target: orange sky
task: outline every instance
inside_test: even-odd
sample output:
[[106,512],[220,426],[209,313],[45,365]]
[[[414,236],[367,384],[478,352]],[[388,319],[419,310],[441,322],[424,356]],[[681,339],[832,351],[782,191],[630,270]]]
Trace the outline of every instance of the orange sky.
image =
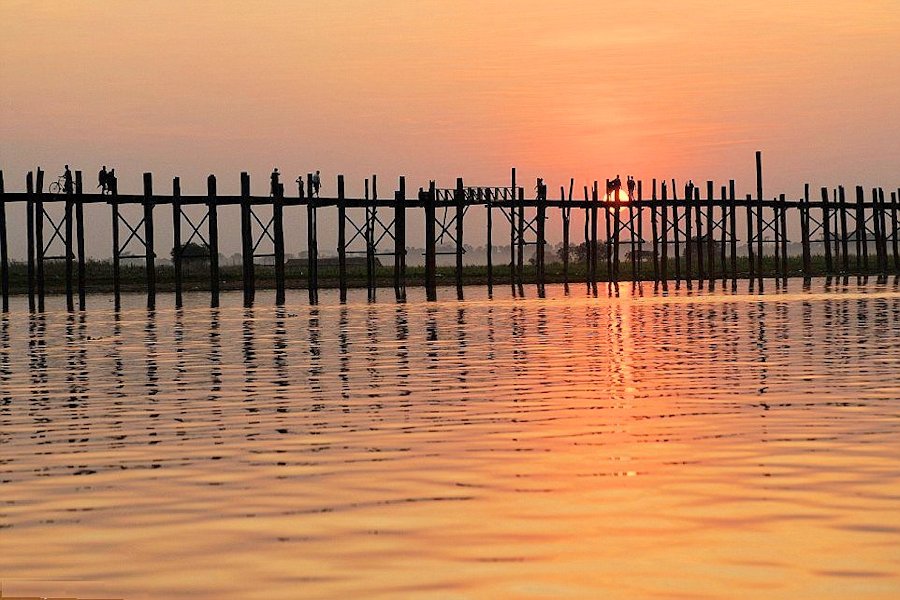
[[0,161],[8,189],[22,189],[26,171],[40,164],[53,173],[67,162],[93,176],[100,164],[116,166],[122,191],[139,192],[140,172],[152,170],[162,183],[179,174],[186,193],[202,193],[206,174],[218,173],[222,192],[236,191],[240,170],[252,172],[254,192],[265,193],[266,176],[274,165],[290,176],[319,168],[328,183],[338,171],[347,174],[349,192],[360,193],[364,176],[375,171],[388,182],[405,173],[413,189],[433,178],[448,184],[461,174],[471,183],[506,183],[510,166],[518,166],[523,181],[542,174],[553,190],[573,176],[582,181],[629,173],[641,178],[738,179],[740,194],[753,189],[753,150],[765,152],[767,191],[799,194],[805,181],[818,185],[862,183],[896,186],[900,177],[900,40],[900,8],[894,0],[776,2],[575,0],[563,3],[540,1],[334,1],[324,2],[152,1],[39,2],[4,0],[0,4]]

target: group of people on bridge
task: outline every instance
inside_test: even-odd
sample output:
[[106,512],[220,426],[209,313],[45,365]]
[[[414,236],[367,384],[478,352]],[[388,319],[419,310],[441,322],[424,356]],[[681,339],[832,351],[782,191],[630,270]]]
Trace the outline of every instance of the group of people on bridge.
[[[275,197],[284,197],[284,185],[280,180],[281,175],[277,167],[274,169],[270,176],[270,196]],[[311,182],[310,197],[319,197],[321,185],[320,171],[318,169],[311,177]],[[305,196],[303,175],[300,175],[295,181],[298,185],[299,198],[304,198]]]
[[[619,175],[617,174],[615,179],[607,180],[606,190],[607,198],[618,199],[620,191],[622,187],[622,183]],[[547,201],[547,187],[542,178],[537,178],[535,189],[537,200]],[[633,200],[635,196],[636,181],[633,176],[628,175],[626,182],[626,187],[629,200]]]

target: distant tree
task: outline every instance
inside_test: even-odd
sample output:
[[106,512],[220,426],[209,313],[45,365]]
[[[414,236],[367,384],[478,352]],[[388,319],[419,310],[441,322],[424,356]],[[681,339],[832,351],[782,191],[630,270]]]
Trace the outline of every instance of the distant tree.
[[[181,250],[181,257],[185,260],[209,259],[210,255],[209,247],[207,246],[191,242],[182,245]],[[170,253],[171,258],[174,261],[176,254],[176,247],[173,247]]]
[[[577,245],[570,244],[569,249],[569,258],[572,263],[586,263],[589,255],[588,242],[583,242]],[[607,245],[600,240],[598,240],[596,252],[596,257],[597,261],[606,259],[607,249]],[[563,259],[564,248],[560,247],[557,251],[557,255],[561,262]]]

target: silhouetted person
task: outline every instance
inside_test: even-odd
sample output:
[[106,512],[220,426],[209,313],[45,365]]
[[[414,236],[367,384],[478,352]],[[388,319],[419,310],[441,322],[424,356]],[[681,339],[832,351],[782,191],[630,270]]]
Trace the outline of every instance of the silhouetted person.
[[110,194],[114,194],[117,193],[117,178],[115,174],[115,169],[110,169],[107,174],[106,181],[107,189]]
[[295,181],[298,185],[298,192],[299,198],[303,199],[305,197],[304,194],[304,181],[302,176],[303,175],[299,176],[298,177]]
[[692,180],[689,180],[685,185],[685,199],[689,200],[693,198],[694,190],[694,185]]
[[535,189],[537,198],[539,200],[546,200],[547,188],[544,183],[542,178],[537,178]]
[[270,177],[271,184],[270,189],[270,196],[276,197],[280,195],[281,186],[279,181],[280,175],[276,167],[271,174]]
[[634,199],[634,193],[636,185],[634,178],[631,176],[627,176],[627,187],[629,199]]
[[101,194],[105,194],[108,190],[108,177],[109,175],[106,169],[106,167],[104,164],[98,174],[98,185],[97,187],[101,189]]
[[312,177],[312,185],[313,189],[311,191],[311,195],[315,194],[315,197],[319,197],[320,187],[321,183],[320,176],[320,172],[318,169]]
[[73,178],[72,173],[69,168],[69,165],[65,165],[65,170],[63,176],[64,181],[63,186],[63,190],[65,194],[74,194]]
[[619,174],[618,173],[612,183],[613,187],[613,188],[617,196],[621,188],[621,182]]

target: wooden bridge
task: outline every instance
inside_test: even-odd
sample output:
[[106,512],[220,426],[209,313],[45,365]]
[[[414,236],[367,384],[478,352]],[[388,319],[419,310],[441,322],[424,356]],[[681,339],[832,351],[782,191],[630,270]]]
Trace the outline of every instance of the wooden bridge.
[[[761,154],[756,152],[756,194],[737,199],[734,179],[718,188],[707,180],[703,197],[700,187],[685,189],[690,197],[678,197],[675,182],[651,180],[649,199],[640,180],[624,199],[597,184],[583,187],[581,198],[574,198],[574,180],[555,197],[527,198],[513,168],[509,187],[466,187],[461,177],[451,189],[438,189],[433,182],[409,199],[403,176],[390,198],[378,198],[377,178],[366,179],[364,198],[347,198],[342,174],[337,177],[336,197],[251,196],[249,175],[242,172],[239,196],[218,196],[216,176],[208,176],[206,196],[182,196],[179,177],[173,178],[171,195],[155,194],[151,173],[144,173],[142,195],[119,194],[114,179],[108,194],[84,194],[81,172],[75,171],[72,194],[49,194],[44,191],[44,171],[28,172],[25,193],[6,192],[0,170],[0,282],[3,310],[8,312],[10,291],[6,205],[20,201],[27,204],[27,293],[31,310],[45,310],[45,263],[64,260],[67,309],[86,309],[86,277],[84,205],[100,203],[111,206],[113,283],[116,307],[120,301],[122,260],[144,261],[148,307],[155,308],[157,292],[154,234],[156,207],[170,206],[173,229],[175,304],[181,307],[183,288],[183,246],[196,240],[209,248],[209,285],[212,306],[218,306],[220,290],[218,207],[233,205],[240,206],[244,304],[253,304],[256,286],[255,265],[258,258],[268,257],[274,260],[276,303],[285,302],[284,210],[288,207],[305,207],[307,231],[307,286],[310,303],[317,303],[319,294],[317,215],[323,209],[336,209],[338,218],[337,244],[340,299],[345,302],[348,288],[347,255],[355,253],[366,256],[366,283],[370,298],[374,298],[376,257],[392,258],[393,285],[397,301],[405,301],[407,287],[406,226],[411,211],[423,211],[425,235],[425,287],[428,300],[436,300],[438,248],[454,247],[457,297],[463,298],[464,221],[468,209],[478,205],[486,210],[487,287],[494,288],[493,233],[495,215],[509,232],[509,280],[515,288],[524,285],[525,246],[534,246],[535,283],[542,292],[545,284],[546,221],[549,210],[561,214],[563,278],[569,283],[571,211],[583,211],[587,285],[597,285],[602,267],[606,281],[616,282],[630,266],[633,281],[645,276],[639,264],[649,252],[653,281],[659,284],[738,278],[738,213],[745,213],[747,275],[762,282],[764,247],[769,247],[777,278],[788,277],[788,219],[799,219],[802,250],[802,276],[811,276],[812,243],[822,243],[827,274],[900,272],[898,248],[898,189],[886,201],[884,189],[855,187],[855,195],[849,199],[843,187],[819,189],[818,199],[812,199],[809,183],[802,198],[764,197]],[[143,207],[142,218],[133,224],[119,210],[128,204]],[[192,220],[185,207],[205,206],[203,218]],[[54,219],[48,206],[64,204],[63,215]],[[271,217],[261,217],[257,207],[271,207]],[[385,241],[392,242],[391,252],[379,252]],[[262,243],[271,244],[272,253],[259,252]],[[128,248],[136,246],[141,254],[126,254]],[[623,245],[630,259],[619,259]],[[307,175],[307,190],[312,190],[312,175]]]

